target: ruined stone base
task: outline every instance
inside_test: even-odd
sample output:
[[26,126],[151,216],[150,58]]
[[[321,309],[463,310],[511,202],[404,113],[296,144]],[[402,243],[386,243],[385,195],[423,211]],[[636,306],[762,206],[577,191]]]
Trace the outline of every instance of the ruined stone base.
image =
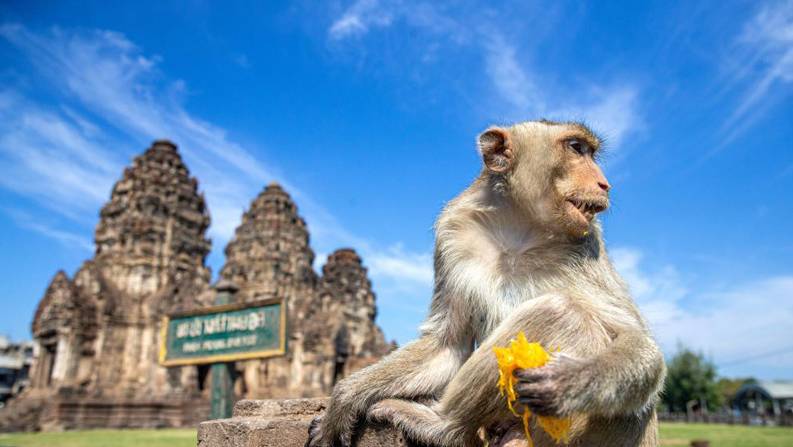
[[206,418],[209,412],[208,404],[199,400],[175,402],[165,400],[131,399],[104,400],[96,399],[63,399],[52,403],[42,419],[41,429],[45,431],[94,428],[160,428],[193,427],[202,419]]
[[[244,400],[237,402],[234,408],[233,417],[229,419],[214,420],[201,423],[198,429],[198,447],[304,447],[308,437],[308,430],[311,420],[325,409],[327,399],[292,399],[288,400]],[[361,428],[356,447],[417,447],[405,440],[400,432],[393,428],[379,425],[368,425]]]
[[10,402],[8,406],[0,410],[0,432],[25,431],[58,431],[76,429],[105,428],[145,428],[194,427],[209,415],[209,404],[201,399],[129,399],[50,396],[26,396]]

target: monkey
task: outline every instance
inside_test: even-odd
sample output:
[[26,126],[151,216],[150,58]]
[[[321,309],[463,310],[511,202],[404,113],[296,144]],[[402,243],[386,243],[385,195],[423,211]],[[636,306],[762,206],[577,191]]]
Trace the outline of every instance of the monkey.
[[[419,338],[336,384],[325,414],[312,421],[307,446],[351,446],[356,429],[363,420],[391,423],[410,439],[424,445],[444,447],[491,445],[499,445],[498,439],[515,439],[522,428],[497,391],[498,369],[492,347],[505,345],[522,330],[528,339],[556,351],[547,366],[515,371],[518,408],[525,405],[533,414],[572,417],[570,446],[658,446],[655,407],[666,373],[663,356],[626,286],[608,258],[598,216],[609,207],[610,185],[598,163],[602,140],[583,123],[538,120],[487,129],[477,139],[483,167],[471,185],[445,206],[435,224],[434,287],[428,316],[420,328]],[[537,447],[556,445],[542,430],[531,431]]]

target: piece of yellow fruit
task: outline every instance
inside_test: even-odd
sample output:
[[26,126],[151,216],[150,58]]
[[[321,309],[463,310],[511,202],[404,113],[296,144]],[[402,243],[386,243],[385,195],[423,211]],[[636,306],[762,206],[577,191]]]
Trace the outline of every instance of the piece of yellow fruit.
[[[517,398],[514,388],[515,378],[513,374],[516,369],[536,368],[546,365],[550,359],[550,354],[538,343],[529,343],[522,331],[510,343],[508,347],[493,347],[496,356],[499,369],[499,376],[498,387],[501,394],[506,398],[508,407],[511,412],[522,419],[525,433],[529,446],[534,446],[529,431],[529,420],[531,416],[530,410],[525,405],[522,414],[517,413],[512,404]],[[568,418],[561,418],[542,416],[537,416],[537,424],[557,442],[567,443],[572,420]]]

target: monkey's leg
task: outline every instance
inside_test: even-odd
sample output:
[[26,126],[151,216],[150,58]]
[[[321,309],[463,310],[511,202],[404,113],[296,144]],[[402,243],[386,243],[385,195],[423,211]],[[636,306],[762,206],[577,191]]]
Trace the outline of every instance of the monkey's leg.
[[546,343],[558,341],[558,337],[550,337],[544,334],[553,333],[558,324],[570,328],[584,323],[575,312],[570,310],[563,298],[556,295],[544,295],[524,303],[515,310],[510,317],[503,321],[462,366],[447,387],[439,403],[431,407],[415,402],[391,399],[376,404],[369,413],[371,418],[389,421],[401,429],[413,440],[431,445],[448,446],[468,446],[480,444],[478,430],[495,422],[515,417],[508,412],[504,400],[497,391],[498,372],[496,360],[492,348],[496,346],[505,345],[520,331],[524,331],[529,339]]
[[439,340],[430,335],[425,335],[419,340],[412,342],[395,352],[387,356],[377,363],[355,373],[337,384],[334,388],[329,406],[320,424],[316,424],[315,430],[311,434],[310,445],[350,445],[354,427],[358,419],[365,414],[368,408],[380,400],[393,397],[410,399],[420,397],[437,396],[459,368],[468,352],[470,344],[462,342],[453,344],[446,340]]

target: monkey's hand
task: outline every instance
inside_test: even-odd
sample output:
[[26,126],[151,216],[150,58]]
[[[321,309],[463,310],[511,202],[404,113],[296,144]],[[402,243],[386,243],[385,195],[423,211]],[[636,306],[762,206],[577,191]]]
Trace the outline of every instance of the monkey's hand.
[[527,406],[534,413],[545,416],[569,416],[569,401],[576,398],[575,384],[580,380],[579,374],[582,369],[583,362],[573,357],[563,354],[556,354],[547,365],[539,368],[519,369],[514,372],[517,381],[515,388],[518,402]]
[[328,407],[324,413],[313,420],[309,430],[309,439],[305,447],[348,447],[352,445],[352,440],[356,423],[365,412],[360,401],[355,400],[355,390],[360,389],[353,376],[338,383],[333,390]]
[[329,444],[323,441],[323,436],[321,431],[321,427],[323,415],[319,415],[312,419],[308,430],[309,434],[305,447],[317,447],[325,445]]
[[[329,417],[333,418],[333,414],[329,415],[326,410],[326,413],[316,417],[312,421],[309,427],[309,437],[304,447],[348,447],[352,445],[353,425],[354,422],[347,425],[342,422],[338,425],[334,425]],[[343,430],[338,430],[340,426]]]
[[314,418],[309,427],[309,437],[304,447],[348,447],[352,445],[352,430],[340,433],[332,429],[327,422],[327,416],[324,414]]

